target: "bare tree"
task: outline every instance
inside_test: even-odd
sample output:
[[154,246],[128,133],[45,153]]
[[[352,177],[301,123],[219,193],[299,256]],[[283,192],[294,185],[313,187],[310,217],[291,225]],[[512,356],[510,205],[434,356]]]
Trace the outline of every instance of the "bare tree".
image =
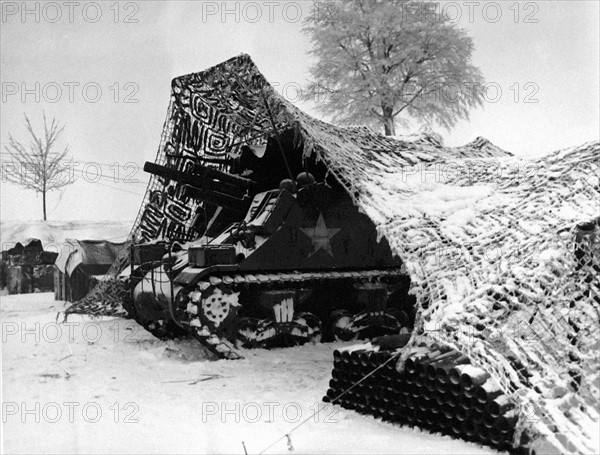
[[68,164],[70,160],[67,156],[70,149],[67,145],[61,153],[52,152],[64,129],[54,117],[49,124],[44,112],[43,116],[44,130],[42,134],[36,134],[28,116],[24,114],[25,124],[31,140],[28,148],[23,142],[15,140],[9,132],[9,145],[4,147],[12,159],[14,172],[6,172],[5,176],[7,180],[28,189],[34,190],[42,194],[43,212],[43,220],[47,221],[46,194],[50,191],[61,188],[73,182],[68,175]]

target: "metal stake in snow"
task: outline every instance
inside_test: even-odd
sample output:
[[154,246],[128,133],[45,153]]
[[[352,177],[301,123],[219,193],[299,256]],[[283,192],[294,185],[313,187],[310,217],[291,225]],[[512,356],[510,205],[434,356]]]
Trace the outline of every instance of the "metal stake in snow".
[[[371,376],[381,369],[386,367],[387,364],[396,359],[402,353],[398,350],[382,363],[357,381],[330,400],[330,403],[335,403],[343,396],[362,383]],[[291,444],[291,434],[300,427],[313,418],[319,412],[323,409],[320,405],[311,415],[299,423],[286,434],[282,436],[261,451],[259,455],[263,454],[277,443],[287,437],[288,446],[288,450],[294,450]]]
[[287,445],[288,451],[294,452],[294,447],[293,447],[291,438],[290,434],[286,434],[287,441]]

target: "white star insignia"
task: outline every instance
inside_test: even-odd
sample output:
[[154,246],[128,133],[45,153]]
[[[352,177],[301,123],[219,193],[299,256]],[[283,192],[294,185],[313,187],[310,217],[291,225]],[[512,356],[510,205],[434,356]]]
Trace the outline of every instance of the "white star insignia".
[[328,229],[325,223],[322,212],[320,214],[316,226],[313,228],[300,228],[300,230],[310,238],[313,244],[314,251],[308,255],[310,257],[323,248],[329,255],[333,257],[332,247],[331,249],[330,239],[336,235],[340,230],[340,228],[332,228]]

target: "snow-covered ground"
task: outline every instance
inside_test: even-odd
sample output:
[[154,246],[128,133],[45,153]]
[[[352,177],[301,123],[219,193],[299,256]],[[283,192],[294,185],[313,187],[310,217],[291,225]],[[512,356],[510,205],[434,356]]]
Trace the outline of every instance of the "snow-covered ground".
[[267,453],[288,453],[288,433],[295,453],[334,454],[360,453],[463,454],[496,453],[489,448],[390,424],[348,410],[327,408],[310,418],[327,389],[332,366],[332,352],[340,343],[317,344],[285,349],[244,351],[245,359],[237,361],[207,361],[193,341],[159,341],[131,320],[112,318],[94,320],[81,316],[68,318],[67,324],[56,323],[57,313],[65,308],[48,293],[0,297],[2,324],[2,437],[5,453],[244,453],[243,441],[249,454],[256,454],[281,438]]
[[[244,453],[244,443],[248,454],[257,454],[278,440],[266,453],[288,453],[287,433],[296,453],[378,453],[467,454],[496,453],[489,448],[390,424],[343,409],[327,407],[312,415],[324,405],[320,400],[327,390],[332,368],[332,353],[341,343],[318,344],[286,349],[244,351],[245,359],[238,361],[206,361],[201,348],[193,341],[160,341],[131,320],[115,318],[94,319],[72,315],[66,323],[61,325],[64,303],[54,301],[53,294],[0,295],[0,314],[2,322],[2,431],[3,453]],[[67,238],[124,241],[132,224],[127,222],[3,222],[0,226],[3,245],[38,237],[46,248],[59,244]]]
[[40,239],[45,248],[50,250],[55,249],[66,239],[91,240],[107,240],[115,242],[125,241],[130,231],[132,225],[131,221],[33,221],[8,221],[2,220],[0,224],[0,237],[3,250],[11,247],[17,242],[23,242],[30,238]]

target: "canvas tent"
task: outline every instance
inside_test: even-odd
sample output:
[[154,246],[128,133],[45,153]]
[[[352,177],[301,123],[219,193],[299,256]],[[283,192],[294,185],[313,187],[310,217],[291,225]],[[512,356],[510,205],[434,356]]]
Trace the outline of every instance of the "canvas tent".
[[16,294],[38,292],[48,292],[53,290],[53,265],[58,253],[43,250],[42,242],[38,239],[27,239],[23,243],[18,242],[6,250],[2,251],[2,256],[0,262],[0,288],[7,287],[9,294]]
[[98,282],[103,280],[106,274],[115,260],[124,249],[125,243],[117,243],[101,240],[81,240],[67,239],[62,246],[61,250],[55,264],[54,276],[56,300],[76,301],[84,297]]

